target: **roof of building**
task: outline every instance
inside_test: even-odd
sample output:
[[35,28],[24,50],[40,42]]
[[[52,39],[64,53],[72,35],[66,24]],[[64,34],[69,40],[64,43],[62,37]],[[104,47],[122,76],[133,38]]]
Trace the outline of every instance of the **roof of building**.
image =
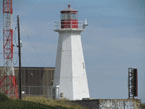
[[[36,69],[40,69],[38,70],[42,69],[40,70],[45,69],[54,70],[56,68],[54,67],[21,67],[23,69],[32,69],[30,70],[34,69],[32,70]],[[3,69],[5,67],[1,66],[0,65],[0,69]],[[14,67],[14,69],[18,69],[19,67]]]

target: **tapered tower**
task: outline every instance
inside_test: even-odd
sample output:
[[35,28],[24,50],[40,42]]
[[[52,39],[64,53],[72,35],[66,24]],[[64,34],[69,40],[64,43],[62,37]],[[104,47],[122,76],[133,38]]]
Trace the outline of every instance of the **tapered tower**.
[[61,19],[59,24],[58,22],[55,31],[59,33],[59,37],[58,44],[56,62],[56,68],[54,77],[53,90],[53,97],[57,99],[62,98],[66,98],[70,100],[80,100],[84,98],[88,98],[90,97],[89,94],[88,83],[86,73],[85,63],[84,59],[82,46],[81,39],[81,33],[85,28],[86,25],[87,27],[87,23],[85,22],[78,21],[78,11],[75,10],[70,7],[70,5],[68,5],[68,8],[60,12],[61,14]]

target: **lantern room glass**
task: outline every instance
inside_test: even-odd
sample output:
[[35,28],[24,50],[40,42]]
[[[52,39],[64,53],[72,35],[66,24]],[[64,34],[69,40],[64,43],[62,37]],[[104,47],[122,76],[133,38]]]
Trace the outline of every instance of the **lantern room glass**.
[[76,13],[61,13],[61,20],[65,20],[74,19],[78,19],[78,14]]

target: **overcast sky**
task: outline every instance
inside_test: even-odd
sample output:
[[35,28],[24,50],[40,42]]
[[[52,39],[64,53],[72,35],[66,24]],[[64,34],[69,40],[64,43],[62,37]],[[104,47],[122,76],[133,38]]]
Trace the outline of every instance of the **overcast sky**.
[[[87,72],[90,94],[92,98],[128,98],[128,68],[133,67],[138,68],[139,78],[139,99],[142,99],[142,102],[145,102],[145,1],[143,0],[72,0],[70,2],[73,8],[79,10],[79,20],[83,20],[87,19],[89,25],[86,29],[86,31],[82,33],[82,41]],[[60,17],[60,11],[65,8],[66,8],[69,1],[65,0],[13,0],[14,2],[13,7],[14,5],[14,27],[16,26],[16,15],[20,14],[21,28],[21,38],[23,42],[22,53],[22,66],[49,67],[55,67],[56,54],[58,37],[58,33],[53,31],[55,27],[54,24],[55,21],[59,21]],[[16,67],[18,64],[16,53],[14,56],[14,63]],[[1,45],[0,49],[0,53],[2,53],[2,33],[1,31],[0,41]],[[0,27],[2,31],[2,15],[0,10]],[[14,43],[17,38],[17,33],[14,28]],[[3,58],[0,54],[0,65],[3,65]],[[17,48],[15,47],[13,52],[17,53]]]

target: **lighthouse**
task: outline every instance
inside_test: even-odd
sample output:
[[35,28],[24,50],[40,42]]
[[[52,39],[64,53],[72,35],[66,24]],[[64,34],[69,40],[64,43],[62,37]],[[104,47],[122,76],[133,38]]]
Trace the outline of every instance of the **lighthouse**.
[[53,84],[52,93],[53,98],[58,99],[65,98],[71,100],[81,100],[84,98],[88,98],[90,97],[89,92],[87,77],[86,72],[85,63],[84,59],[82,46],[81,39],[81,32],[83,32],[84,31],[86,26],[87,26],[87,22],[86,21],[84,22],[78,21],[78,11],[73,9],[72,9],[70,5],[68,5],[68,8],[61,11],[60,13],[61,15],[60,22],[56,23],[56,27],[54,31],[58,32],[59,34],[58,46],[57,50],[56,63],[56,67],[54,75],[54,80]]

